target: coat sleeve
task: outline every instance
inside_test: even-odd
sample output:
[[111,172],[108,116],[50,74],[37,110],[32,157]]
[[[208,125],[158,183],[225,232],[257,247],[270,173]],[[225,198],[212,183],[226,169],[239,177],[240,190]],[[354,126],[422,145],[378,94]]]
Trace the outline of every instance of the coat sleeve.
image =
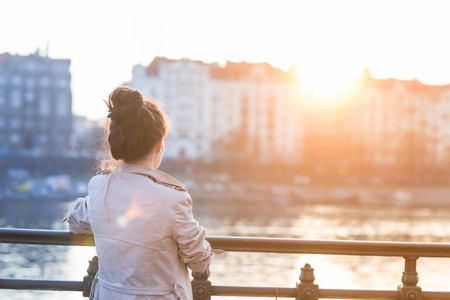
[[89,196],[83,198],[78,198],[75,202],[69,209],[67,216],[67,221],[69,225],[69,231],[75,234],[92,234],[91,228],[88,215],[89,211],[88,207],[89,197]]
[[192,211],[192,201],[188,193],[182,193],[182,197],[177,202],[173,210],[174,218],[174,225],[172,231],[172,236],[177,243],[178,244],[180,260],[184,263],[191,269],[198,272],[205,272],[209,265],[212,255],[211,247],[208,241],[206,241],[206,230],[194,219]]

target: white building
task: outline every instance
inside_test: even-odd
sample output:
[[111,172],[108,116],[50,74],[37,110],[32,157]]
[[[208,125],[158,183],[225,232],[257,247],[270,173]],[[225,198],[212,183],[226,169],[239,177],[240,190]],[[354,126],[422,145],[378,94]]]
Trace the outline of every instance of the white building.
[[133,67],[133,80],[126,85],[139,89],[164,102],[170,111],[173,127],[167,142],[166,156],[173,158],[199,159],[208,161],[218,159],[231,149],[257,157],[259,161],[267,162],[280,160],[290,163],[295,163],[301,160],[303,133],[303,123],[299,82],[292,67],[287,73],[277,69],[266,63],[253,64],[228,62],[222,67],[215,63],[211,64],[186,59],[172,60],[162,57],[156,57],[148,67],[140,65]]
[[446,86],[439,94],[435,99],[437,103],[435,110],[435,118],[433,118],[434,123],[432,129],[434,134],[434,138],[433,142],[436,143],[437,162],[443,167],[449,166],[450,162],[450,86]]
[[450,85],[438,86],[426,85],[416,80],[374,79],[366,69],[362,75],[360,84],[353,103],[358,107],[355,124],[359,124],[359,131],[355,126],[355,132],[364,143],[366,152],[366,159],[373,160],[376,164],[389,165],[401,162],[406,163],[410,162],[419,165],[437,166],[450,158]]

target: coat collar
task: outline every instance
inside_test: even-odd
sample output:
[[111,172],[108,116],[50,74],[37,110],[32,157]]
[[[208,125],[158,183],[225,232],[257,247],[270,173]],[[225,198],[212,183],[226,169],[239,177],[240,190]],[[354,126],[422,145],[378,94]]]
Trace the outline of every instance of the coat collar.
[[118,171],[122,171],[127,172],[134,173],[142,175],[146,175],[157,183],[167,186],[174,186],[175,189],[180,190],[186,190],[185,186],[177,180],[169,175],[161,171],[146,167],[138,165],[126,164],[120,164],[118,170]]

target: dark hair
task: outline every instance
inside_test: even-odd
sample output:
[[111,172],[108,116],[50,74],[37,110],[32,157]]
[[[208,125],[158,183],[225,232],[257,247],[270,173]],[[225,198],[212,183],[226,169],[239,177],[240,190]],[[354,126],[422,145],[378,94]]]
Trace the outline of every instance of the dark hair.
[[140,91],[126,87],[117,87],[109,96],[109,100],[104,102],[108,105],[109,133],[107,139],[111,155],[116,160],[121,160],[126,163],[137,161],[146,157],[154,148],[159,140],[167,135],[169,121],[166,115],[158,107],[155,103],[145,99],[143,95]]

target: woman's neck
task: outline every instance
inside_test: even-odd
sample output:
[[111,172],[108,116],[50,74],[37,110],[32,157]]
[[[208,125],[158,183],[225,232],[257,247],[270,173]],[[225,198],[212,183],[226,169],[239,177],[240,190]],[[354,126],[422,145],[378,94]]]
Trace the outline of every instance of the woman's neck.
[[145,157],[144,159],[132,162],[126,162],[129,164],[147,167],[147,168],[156,169],[159,167],[156,162],[155,155],[156,154],[152,152],[152,153]]

